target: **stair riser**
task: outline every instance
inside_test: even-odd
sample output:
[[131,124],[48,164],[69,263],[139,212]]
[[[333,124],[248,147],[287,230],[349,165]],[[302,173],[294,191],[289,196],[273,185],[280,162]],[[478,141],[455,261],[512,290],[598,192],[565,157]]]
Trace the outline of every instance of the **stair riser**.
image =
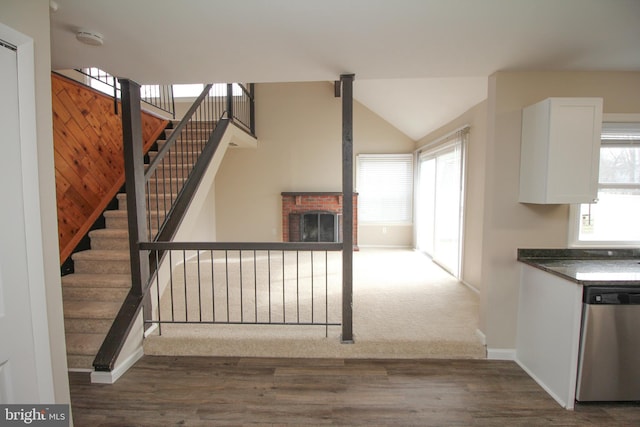
[[[107,228],[114,229],[128,229],[128,223],[126,217],[108,217],[106,220]],[[151,225],[154,229],[158,229],[158,221],[157,217],[151,220]],[[129,248],[127,246],[125,249]]]
[[92,288],[70,287],[63,287],[63,300],[70,300],[93,301],[118,302],[122,302],[128,293],[130,288]]
[[[174,157],[179,159],[191,157],[197,157],[202,151],[203,146],[204,148],[204,143],[199,141],[189,141],[191,142],[176,145],[170,149],[168,153],[165,154],[165,156]],[[146,154],[148,154],[150,159],[154,159],[158,156],[158,152],[164,144],[158,144],[158,151],[150,151]]]
[[79,333],[106,334],[114,321],[111,319],[65,319],[64,323],[66,333]]
[[79,334],[66,332],[67,344],[67,355],[73,355],[88,356],[95,355],[99,349],[106,334]]
[[69,354],[67,357],[68,369],[94,369],[92,364],[95,356],[73,355]]
[[74,264],[75,272],[82,274],[86,273],[97,274],[130,274],[130,265],[129,261],[94,260],[74,260]]
[[[213,130],[204,128],[197,129],[182,129],[182,137],[188,139],[202,139],[206,138],[211,134]],[[164,131],[166,139],[170,138],[174,132],[171,128]]]
[[171,179],[169,180],[179,179],[186,180],[193,168],[197,159],[193,158],[188,159],[186,158],[182,159],[165,159],[155,170],[152,179]]
[[130,275],[122,276],[114,276],[112,275],[108,276],[92,275],[84,276],[77,274],[62,276],[62,283],[63,289],[76,288],[86,288],[115,289],[119,289],[124,288],[129,289],[131,286]]
[[113,229],[128,229],[128,221],[126,217],[105,217],[106,224],[106,228]]
[[[151,200],[147,201],[147,208],[154,212],[154,214],[158,214],[163,215],[165,214],[165,206],[167,212],[171,205],[172,200],[162,198],[159,200],[151,197]],[[126,210],[127,206],[126,199],[119,200],[119,210]]]
[[99,250],[129,250],[129,243],[128,238],[117,238],[95,237],[91,237],[91,248]]
[[177,195],[180,190],[184,187],[182,182],[172,182],[168,181],[152,182],[151,181],[147,189],[153,194],[163,195],[162,194],[169,196],[170,195]]
[[[196,147],[200,151],[206,144],[207,140],[203,139],[195,139],[191,140],[176,141],[173,145],[174,147],[182,149],[182,148],[187,147],[193,148]],[[165,140],[157,141],[158,151],[165,146],[166,142]],[[196,151],[194,150],[188,150],[191,151]]]

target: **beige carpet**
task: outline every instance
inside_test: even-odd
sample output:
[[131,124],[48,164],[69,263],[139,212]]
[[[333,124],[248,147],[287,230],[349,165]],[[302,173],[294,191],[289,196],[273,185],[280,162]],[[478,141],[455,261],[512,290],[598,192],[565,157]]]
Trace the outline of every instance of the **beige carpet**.
[[[353,322],[354,344],[340,343],[341,328],[336,326],[294,326],[249,325],[162,325],[162,335],[153,334],[145,341],[145,353],[157,355],[197,355],[265,357],[410,358],[485,358],[485,350],[477,333],[478,295],[434,264],[423,254],[409,250],[362,249],[354,254]],[[341,256],[337,252],[328,256],[328,266],[324,267],[323,255],[314,254],[313,271],[309,254],[301,253],[298,258],[300,266],[295,270],[295,257],[287,255],[284,261],[275,254],[267,261],[265,255],[258,255],[262,260],[253,264],[251,255],[242,261],[243,280],[242,287],[235,272],[240,270],[240,259],[230,258],[226,269],[223,255],[214,255],[214,262],[207,256],[200,256],[200,272],[194,259],[174,268],[173,289],[166,289],[162,298],[161,319],[196,319],[211,320],[215,313],[216,319],[242,320],[268,320],[270,304],[272,321],[308,321],[322,319],[328,314],[329,322],[339,321],[341,310]],[[186,272],[187,282],[198,276],[205,285],[199,291],[188,287],[185,294],[182,273]],[[228,288],[217,286],[227,278],[232,285]],[[173,294],[173,313],[168,302]],[[270,274],[272,278],[270,287],[265,277]],[[212,275],[217,287],[210,287]],[[313,290],[313,309],[310,296]],[[329,278],[325,281],[325,267]]]

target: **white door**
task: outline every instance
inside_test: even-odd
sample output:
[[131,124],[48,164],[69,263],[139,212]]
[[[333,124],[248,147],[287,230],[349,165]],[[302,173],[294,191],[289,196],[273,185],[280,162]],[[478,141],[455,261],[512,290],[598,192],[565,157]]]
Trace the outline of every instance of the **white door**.
[[25,209],[23,183],[23,167],[21,149],[18,91],[17,55],[15,50],[7,48],[0,43],[0,146],[2,150],[0,157],[0,199],[2,204],[0,218],[0,403],[39,403],[35,343],[33,332],[27,248],[27,229],[25,221]]

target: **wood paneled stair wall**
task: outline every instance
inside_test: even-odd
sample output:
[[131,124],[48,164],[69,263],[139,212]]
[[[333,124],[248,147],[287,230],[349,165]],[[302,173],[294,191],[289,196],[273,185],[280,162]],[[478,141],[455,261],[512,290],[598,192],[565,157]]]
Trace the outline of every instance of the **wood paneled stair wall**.
[[[71,254],[124,184],[124,165],[121,115],[114,113],[113,98],[61,75],[52,72],[52,89],[54,148],[60,263],[64,262]],[[169,121],[143,111],[142,122],[144,149],[145,153],[168,126]]]

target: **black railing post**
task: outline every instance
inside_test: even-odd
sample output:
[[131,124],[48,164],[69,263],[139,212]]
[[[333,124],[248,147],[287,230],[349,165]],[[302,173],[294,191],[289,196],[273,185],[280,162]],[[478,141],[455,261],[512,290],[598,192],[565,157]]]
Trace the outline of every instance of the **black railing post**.
[[131,265],[132,292],[137,296],[143,296],[149,277],[149,258],[147,253],[139,250],[138,243],[147,241],[145,189],[143,147],[140,99],[140,84],[127,79],[121,79],[122,114],[123,140],[127,208],[129,228],[129,246]]
[[227,103],[227,111],[228,117],[232,122],[234,118],[233,103],[233,85],[231,84],[227,84],[226,99]]
[[250,82],[249,86],[250,102],[250,128],[251,134],[255,136],[256,135],[255,128],[255,105],[254,88],[255,84]]
[[174,120],[175,120],[176,115],[175,114],[175,101],[173,91],[173,85],[169,84],[171,85],[168,85],[169,89],[171,106],[171,113]]
[[114,94],[113,92],[114,108],[114,114],[117,115],[118,115],[118,110],[117,85],[117,79],[114,75],[113,80],[113,86]]
[[342,343],[353,343],[353,326],[352,321],[353,299],[353,175],[353,88],[354,74],[345,74],[340,77],[342,85],[342,182],[343,204],[343,274],[342,305]]

